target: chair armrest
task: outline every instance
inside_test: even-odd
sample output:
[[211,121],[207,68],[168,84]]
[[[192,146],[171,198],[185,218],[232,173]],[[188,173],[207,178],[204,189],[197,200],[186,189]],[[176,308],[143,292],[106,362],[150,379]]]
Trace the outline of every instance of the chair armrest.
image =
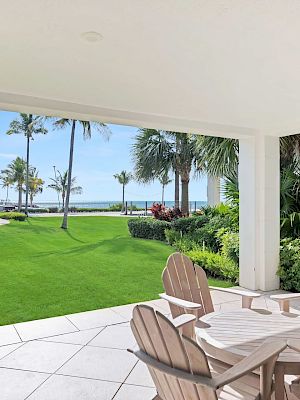
[[242,307],[250,309],[251,307],[252,302],[254,298],[257,298],[261,296],[261,294],[253,292],[246,290],[242,290],[230,288],[224,288],[209,286],[210,290],[215,290],[230,293],[238,295],[242,297]]
[[274,300],[278,302],[280,307],[280,310],[285,312],[289,312],[289,308],[290,306],[289,304],[290,300],[297,299],[299,299],[300,297],[300,293],[291,293],[289,294],[282,294],[272,295],[271,294],[270,299]]
[[170,303],[182,308],[192,310],[196,310],[202,308],[202,305],[197,303],[187,301],[171,296],[168,295],[164,293],[158,295],[163,299],[166,300]]
[[[251,354],[239,362],[222,374],[216,378],[214,378],[215,386],[218,388],[222,387],[231,382],[236,380],[245,375],[268,363],[272,359],[276,359],[279,354],[287,347],[287,342],[282,340],[277,340],[275,341],[269,341],[265,342]],[[274,369],[275,362],[273,366]]]
[[192,314],[183,314],[173,319],[170,319],[173,324],[176,328],[179,328],[185,325],[195,321],[196,319],[196,317]]

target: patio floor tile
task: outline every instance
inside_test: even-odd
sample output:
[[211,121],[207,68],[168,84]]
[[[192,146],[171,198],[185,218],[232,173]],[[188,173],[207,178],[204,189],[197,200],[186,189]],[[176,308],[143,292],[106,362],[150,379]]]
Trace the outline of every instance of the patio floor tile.
[[20,338],[13,325],[8,325],[4,326],[0,326],[0,346],[21,342]]
[[80,331],[72,333],[54,336],[46,338],[41,339],[39,340],[45,341],[74,344],[85,345],[89,342],[100,332],[104,329],[106,328],[103,327],[101,328],[95,328],[87,330]]
[[118,382],[122,383],[131,371],[137,361],[135,357],[126,351],[124,350],[111,349],[88,346],[84,348],[62,367],[56,372],[59,374],[104,380]]
[[154,387],[154,384],[150,374],[146,365],[139,361],[130,374],[126,380],[125,383],[137,385],[150,387]]
[[132,312],[134,307],[140,303],[134,303],[136,304],[131,304],[120,306],[114,307],[112,308],[113,312],[117,313],[117,314],[122,316],[126,321],[130,321],[132,317]]
[[0,396],[1,400],[23,400],[35,390],[42,382],[46,380],[49,375],[41,373],[24,371],[9,369],[4,369],[0,368]]
[[133,349],[136,345],[136,342],[130,327],[116,325],[112,326],[108,326],[95,337],[89,344],[91,346],[95,346],[113,348],[121,349],[125,350],[129,348]]
[[121,385],[118,383],[101,381],[74,377],[54,375],[49,379],[28,398],[28,400],[111,400]]
[[56,317],[39,320],[24,322],[15,324],[15,328],[16,328],[22,340],[25,341],[32,340],[40,338],[45,337],[62,334],[73,332],[77,330],[74,325],[63,316],[59,317]]
[[101,310],[97,310],[80,313],[69,315],[67,317],[77,328],[81,330],[99,327],[126,322],[126,319],[120,315],[110,309],[105,309]]
[[39,341],[30,341],[0,361],[0,367],[4,367],[18,369],[48,373],[53,373],[60,367],[82,347],[78,345],[57,343]]
[[136,386],[126,385],[124,384],[113,399],[114,400],[153,400],[153,399],[156,394],[156,390],[153,388],[144,387],[140,386]]
[[25,343],[21,342],[20,343],[8,345],[2,346],[0,348],[0,360],[4,358],[4,357],[12,352],[24,344]]

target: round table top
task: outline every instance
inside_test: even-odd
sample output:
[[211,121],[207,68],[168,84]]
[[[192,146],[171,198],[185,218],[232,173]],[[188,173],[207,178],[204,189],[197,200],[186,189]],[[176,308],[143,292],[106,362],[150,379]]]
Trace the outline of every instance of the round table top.
[[[300,339],[300,314],[288,313],[266,310],[259,310],[239,309],[234,311],[220,312],[214,312],[206,315],[200,318],[199,326],[196,329],[197,340],[200,342],[204,340],[209,344],[217,348],[221,349],[239,356],[246,356],[250,354],[268,338],[295,339]],[[283,362],[300,362],[300,354],[290,349],[286,349],[279,357],[278,361]]]

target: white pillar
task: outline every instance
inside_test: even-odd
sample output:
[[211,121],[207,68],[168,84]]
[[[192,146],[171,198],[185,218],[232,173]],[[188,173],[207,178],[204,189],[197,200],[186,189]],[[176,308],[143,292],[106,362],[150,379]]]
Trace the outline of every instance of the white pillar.
[[208,175],[207,178],[207,202],[209,206],[215,206],[219,204],[220,204],[220,180],[219,178]]
[[280,166],[279,137],[259,136],[240,139],[239,156],[239,181],[240,203],[240,285],[249,289],[271,290],[279,288],[279,280],[276,274],[278,268],[280,239]]

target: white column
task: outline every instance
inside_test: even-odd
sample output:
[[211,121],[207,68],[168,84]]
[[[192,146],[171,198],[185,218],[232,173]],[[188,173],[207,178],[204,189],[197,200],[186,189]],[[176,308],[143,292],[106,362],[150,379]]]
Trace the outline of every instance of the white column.
[[259,136],[240,139],[239,156],[239,181],[240,203],[240,285],[249,289],[272,290],[279,288],[279,280],[276,274],[278,268],[280,239],[280,169],[279,138],[267,136]]
[[207,178],[207,202],[209,206],[215,206],[219,204],[220,204],[220,180],[219,178],[208,175]]

